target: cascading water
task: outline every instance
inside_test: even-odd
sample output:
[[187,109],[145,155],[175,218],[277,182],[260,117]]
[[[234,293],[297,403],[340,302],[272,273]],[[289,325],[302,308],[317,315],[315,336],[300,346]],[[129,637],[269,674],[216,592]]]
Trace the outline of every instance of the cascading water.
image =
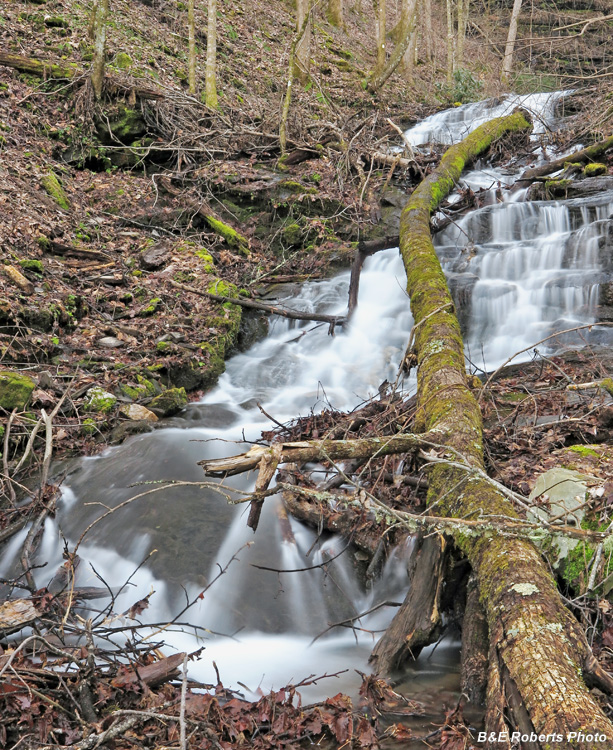
[[[354,667],[366,670],[373,637],[338,630],[308,644],[331,623],[343,620],[382,601],[403,598],[407,583],[400,549],[393,555],[372,591],[359,584],[360,561],[345,553],[331,563],[326,574],[319,567],[303,573],[278,573],[257,569],[251,564],[285,570],[312,567],[342,551],[342,541],[332,537],[314,545],[316,535],[290,518],[291,531],[278,520],[275,499],[267,499],[256,536],[246,527],[244,507],[232,508],[214,489],[168,488],[136,500],[104,519],[88,533],[78,553],[90,564],[79,567],[80,585],[98,585],[94,570],[113,588],[132,580],[115,603],[118,612],[155,589],[146,621],[167,623],[186,601],[196,597],[223,568],[225,572],[190,610],[189,621],[210,631],[200,633],[206,649],[190,673],[205,682],[215,682],[212,661],[216,662],[226,686],[269,689],[315,674]],[[236,453],[272,425],[257,407],[258,403],[280,422],[329,404],[338,409],[352,409],[375,391],[384,379],[393,381],[412,326],[402,265],[395,249],[370,258],[363,271],[358,309],[351,325],[330,338],[324,325],[271,319],[269,336],[230,362],[216,389],[156,432],[136,437],[94,459],[83,459],[65,481],[58,525],[48,520],[39,558],[49,565],[36,573],[38,585],[46,585],[60,559],[59,527],[73,543],[96,516],[151,488],[134,483],[171,479],[202,481],[199,459]],[[602,259],[602,242],[613,207],[613,194],[589,201],[525,203],[518,192],[506,202],[486,206],[439,233],[435,241],[466,328],[469,354],[490,369],[517,350],[570,323],[592,322]],[[519,104],[536,110],[538,123],[550,117],[559,95],[545,95],[467,106],[431,118],[407,133],[411,143],[455,140],[483,121]],[[346,308],[349,274],[344,273],[331,280],[286,290],[288,299],[295,308],[341,313]],[[490,169],[469,173],[463,181],[474,188],[493,186],[490,203],[499,187],[512,184],[513,175]],[[303,691],[306,700],[341,690],[352,691],[360,680],[352,670],[340,682],[325,682]],[[202,644],[192,633],[169,630],[163,636],[169,647],[192,652]],[[391,618],[390,610],[380,610],[360,621],[365,629],[382,630]],[[25,529],[5,553],[2,572],[6,573],[23,540]],[[421,674],[420,685],[437,670],[433,660]],[[232,486],[245,489],[249,480],[235,477]],[[132,572],[147,557],[146,565]]]

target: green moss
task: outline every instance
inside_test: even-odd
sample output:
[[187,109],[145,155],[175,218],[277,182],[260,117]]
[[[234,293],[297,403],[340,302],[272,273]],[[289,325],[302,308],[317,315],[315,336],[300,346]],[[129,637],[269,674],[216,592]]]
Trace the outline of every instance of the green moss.
[[20,264],[23,269],[26,270],[32,271],[36,273],[43,274],[44,270],[42,262],[38,260],[32,259],[25,259],[20,261]]
[[116,68],[121,70],[125,70],[131,67],[133,62],[131,57],[127,54],[123,52],[119,52],[115,57],[112,64]]
[[279,189],[287,191],[291,193],[300,195],[303,194],[317,194],[317,189],[313,187],[309,187],[302,184],[296,181],[292,180],[283,180],[279,185]]
[[611,378],[605,378],[600,382],[600,386],[606,390],[609,394],[609,395],[613,396],[613,379]]
[[215,273],[215,266],[213,257],[205,250],[201,248],[195,251],[195,255],[202,260],[203,269],[205,273]]
[[567,449],[582,456],[594,456],[599,457],[599,453],[593,449],[588,446],[582,445],[573,445]]
[[281,232],[281,239],[286,246],[296,246],[301,244],[305,236],[303,230],[300,225],[295,223],[284,226]]
[[188,399],[184,388],[169,388],[161,394],[155,397],[150,403],[148,408],[159,416],[166,417],[171,416],[179,411],[187,405]]
[[69,201],[57,177],[53,171],[51,171],[41,179],[42,186],[52,199],[64,210],[69,210],[71,206]]
[[585,165],[584,169],[584,173],[586,177],[596,176],[600,175],[607,174],[608,170],[606,165],[602,163],[590,163]]
[[0,371],[0,408],[10,412],[14,409],[23,410],[29,401],[36,384],[31,378],[25,375],[9,371]]
[[94,434],[98,429],[96,421],[89,416],[82,421],[81,426],[81,434],[88,436]]
[[162,354],[166,353],[170,353],[173,347],[171,343],[167,341],[161,341],[156,344],[156,351]]
[[204,217],[207,224],[213,231],[223,237],[229,246],[237,250],[241,253],[246,256],[250,253],[248,240],[242,235],[231,227],[223,222],[209,215]]
[[162,303],[161,298],[154,298],[150,301],[149,305],[140,312],[140,315],[144,317],[153,315],[159,308]]
[[97,386],[94,386],[88,390],[84,407],[86,411],[89,411],[99,413],[107,413],[111,412],[117,402],[117,398],[112,394]]

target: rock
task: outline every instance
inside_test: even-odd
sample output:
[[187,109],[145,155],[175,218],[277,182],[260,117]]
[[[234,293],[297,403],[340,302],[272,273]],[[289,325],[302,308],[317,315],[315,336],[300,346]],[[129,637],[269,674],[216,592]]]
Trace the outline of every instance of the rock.
[[29,401],[32,393],[36,386],[35,382],[29,376],[9,371],[0,371],[0,408],[10,412],[14,409],[23,410]]
[[167,265],[170,257],[170,249],[167,243],[161,242],[148,247],[143,253],[140,258],[140,265],[145,270],[152,271]]
[[152,422],[144,420],[136,421],[131,420],[123,422],[115,427],[111,432],[109,439],[109,443],[113,445],[121,443],[128,437],[132,435],[149,432],[153,430]]
[[169,388],[161,394],[153,399],[149,404],[151,411],[160,417],[166,417],[174,415],[187,405],[188,399],[184,388]]
[[108,336],[109,337],[104,337],[98,340],[98,345],[107,348],[117,348],[123,346],[124,342],[114,337]]
[[[585,515],[585,500],[591,478],[576,471],[562,468],[554,468],[539,476],[529,499],[533,504],[538,497],[542,500],[545,494],[548,498],[548,505],[534,507],[528,515],[530,521],[549,521],[550,518],[559,517],[562,522],[570,526],[580,527]],[[551,536],[551,546],[548,545],[550,562],[557,571],[571,551],[580,543],[578,539],[573,539],[558,534]]]
[[158,417],[152,411],[141,405],[132,403],[121,407],[119,412],[123,415],[134,421],[141,421],[158,422]]
[[108,413],[113,409],[117,402],[117,398],[113,394],[106,391],[98,386],[94,386],[87,391],[85,405],[85,410],[98,413]]

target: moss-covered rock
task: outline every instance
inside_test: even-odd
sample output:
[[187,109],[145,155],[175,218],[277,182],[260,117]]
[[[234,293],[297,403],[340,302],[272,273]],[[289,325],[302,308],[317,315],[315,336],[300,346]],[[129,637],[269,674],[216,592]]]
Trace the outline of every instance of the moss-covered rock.
[[117,397],[98,386],[94,386],[87,391],[85,403],[85,410],[88,411],[104,414],[111,412],[117,403]]
[[166,417],[174,415],[187,405],[188,401],[185,388],[169,388],[151,401],[148,408],[155,414],[160,417]]
[[34,259],[25,259],[18,262],[24,270],[35,272],[33,273],[43,274],[44,270],[42,262],[38,260]]
[[116,68],[123,70],[129,69],[133,63],[132,58],[128,54],[124,52],[119,52],[115,57],[113,61],[112,65]]
[[9,411],[16,409],[20,410],[24,409],[27,404],[36,385],[34,381],[28,376],[10,371],[0,371],[0,408]]
[[53,171],[49,171],[41,180],[41,185],[52,199],[56,202],[59,207],[65,210],[69,210],[71,206],[67,196],[61,184]]
[[607,174],[607,166],[602,163],[590,163],[585,165],[584,170],[583,170],[586,177],[591,177],[600,175]]

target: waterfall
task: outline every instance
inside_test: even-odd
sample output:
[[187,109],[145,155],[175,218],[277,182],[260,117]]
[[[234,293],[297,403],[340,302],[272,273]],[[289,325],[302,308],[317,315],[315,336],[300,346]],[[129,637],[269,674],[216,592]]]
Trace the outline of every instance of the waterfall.
[[[115,607],[119,613],[154,589],[145,622],[167,624],[188,599],[196,600],[188,619],[210,632],[195,634],[179,626],[163,631],[168,649],[193,651],[204,644],[203,656],[191,666],[191,675],[205,682],[215,682],[214,660],[227,687],[239,688],[239,680],[252,694],[315,674],[351,669],[331,686],[326,680],[303,691],[306,701],[340,690],[354,691],[360,680],[353,667],[368,671],[367,658],[373,645],[373,635],[337,629],[310,643],[332,623],[351,617],[383,601],[403,598],[406,587],[405,550],[397,550],[388,561],[380,581],[367,591],[356,572],[361,563],[349,551],[322,567],[343,548],[342,540],[329,536],[317,541],[315,533],[291,519],[292,535],[281,534],[275,498],[268,498],[256,536],[246,527],[244,506],[231,507],[214,488],[172,487],[133,502],[95,526],[80,546],[79,585],[99,585],[98,574],[112,587],[123,587]],[[93,518],[148,489],[136,483],[176,479],[197,482],[203,479],[197,460],[238,453],[272,424],[257,405],[280,422],[327,408],[350,410],[375,393],[383,380],[394,381],[412,326],[404,270],[396,248],[367,259],[362,275],[359,304],[352,323],[329,337],[326,325],[271,318],[269,336],[230,360],[216,388],[151,434],[137,436],[97,457],[82,459],[65,481],[57,521],[48,520],[38,560],[48,567],[34,570],[37,586],[46,586],[61,561],[61,533],[74,543]],[[492,369],[513,353],[562,328],[594,322],[599,283],[606,269],[606,239],[613,210],[613,194],[566,202],[524,202],[521,192],[500,202],[500,187],[512,184],[515,175],[489,168],[464,175],[462,184],[489,189],[486,204],[436,235],[435,245],[453,292],[466,334],[467,355],[481,369]],[[541,134],[561,95],[546,94],[468,105],[433,116],[408,132],[411,143],[452,142],[484,121],[519,105],[532,109]],[[333,279],[280,289],[280,299],[295,308],[339,314],[346,309],[349,273],[344,271]],[[394,613],[387,608],[361,619],[361,627],[375,631],[385,628]],[[10,544],[0,574],[8,575],[26,530]],[[247,490],[251,478],[238,476],[231,484]],[[303,573],[274,572],[307,568]],[[413,380],[403,385],[410,392]]]

